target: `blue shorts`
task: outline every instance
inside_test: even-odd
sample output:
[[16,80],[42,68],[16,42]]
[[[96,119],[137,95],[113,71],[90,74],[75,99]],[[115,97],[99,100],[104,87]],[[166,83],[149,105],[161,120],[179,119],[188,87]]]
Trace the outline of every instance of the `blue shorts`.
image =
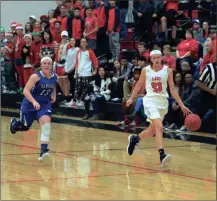
[[45,104],[40,104],[41,107],[40,110],[36,110],[34,109],[32,104],[31,103],[29,104],[23,104],[21,105],[20,116],[20,122],[26,126],[29,127],[31,127],[32,124],[34,120],[40,121],[39,120],[40,118],[45,115],[51,117],[52,112],[51,103]]

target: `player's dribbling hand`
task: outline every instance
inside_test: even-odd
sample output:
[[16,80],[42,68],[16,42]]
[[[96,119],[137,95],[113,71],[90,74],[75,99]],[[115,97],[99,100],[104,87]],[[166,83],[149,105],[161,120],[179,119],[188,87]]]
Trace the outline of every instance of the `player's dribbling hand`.
[[192,113],[187,107],[183,106],[182,108],[181,106],[182,113],[183,111],[184,116],[186,116]]
[[56,99],[55,97],[51,97],[51,101],[49,102],[53,103],[57,100]]
[[126,101],[126,106],[128,107],[132,104],[133,100],[134,99],[130,98]]
[[35,101],[31,104],[33,104],[33,107],[37,110],[41,109],[40,108],[40,104],[36,101]]

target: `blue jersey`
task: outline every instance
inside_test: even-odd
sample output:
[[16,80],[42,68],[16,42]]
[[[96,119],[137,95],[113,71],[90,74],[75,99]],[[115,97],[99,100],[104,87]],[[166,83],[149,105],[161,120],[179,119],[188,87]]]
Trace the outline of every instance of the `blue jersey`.
[[[50,98],[54,89],[55,87],[56,89],[57,82],[57,78],[56,74],[55,74],[51,72],[51,78],[49,78],[49,79],[44,76],[41,71],[40,71],[36,73],[40,78],[40,79],[35,85],[31,91],[31,94],[34,98],[39,104],[47,104],[50,102]],[[30,105],[30,101],[28,100],[24,97],[22,104],[23,106],[26,105]],[[31,104],[32,106],[32,103]]]

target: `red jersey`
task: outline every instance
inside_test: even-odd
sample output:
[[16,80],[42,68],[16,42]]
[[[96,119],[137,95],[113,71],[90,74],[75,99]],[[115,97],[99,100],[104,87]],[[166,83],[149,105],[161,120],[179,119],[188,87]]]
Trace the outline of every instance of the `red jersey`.
[[[87,34],[91,32],[98,26],[98,22],[96,17],[92,16],[93,17],[86,17],[85,22],[85,33]],[[93,33],[86,38],[90,39],[97,39],[97,32]]]
[[14,58],[17,59],[21,59],[21,55],[24,45],[25,47],[25,42],[23,38],[23,36],[17,36],[17,34],[14,38]]
[[191,57],[193,58],[197,58],[198,56],[198,44],[196,40],[194,39],[190,39],[192,40],[184,40],[181,42],[180,43],[177,47],[177,50],[179,50],[179,55],[182,56],[184,56],[189,50],[191,53]]
[[171,55],[167,56],[163,56],[162,59],[165,65],[166,65],[170,68],[172,69],[176,69],[176,61],[175,57],[174,57]]

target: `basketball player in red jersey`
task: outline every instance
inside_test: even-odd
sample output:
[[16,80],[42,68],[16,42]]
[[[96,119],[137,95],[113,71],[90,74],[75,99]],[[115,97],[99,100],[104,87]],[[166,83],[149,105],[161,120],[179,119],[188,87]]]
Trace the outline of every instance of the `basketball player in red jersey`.
[[172,70],[166,66],[162,64],[162,55],[161,51],[157,50],[153,50],[150,54],[151,65],[150,65],[143,69],[139,80],[136,85],[130,98],[125,105],[130,106],[132,103],[134,98],[138,93],[145,82],[147,94],[143,97],[143,104],[146,116],[150,124],[148,128],[137,135],[130,135],[128,138],[129,143],[127,149],[128,154],[132,155],[136,145],[138,144],[140,140],[144,139],[146,137],[151,137],[155,135],[157,147],[159,151],[161,167],[163,167],[165,163],[171,156],[170,154],[165,154],[163,146],[163,121],[164,117],[167,113],[168,109],[168,97],[167,88],[168,84],[172,96],[177,102],[182,110],[184,115],[190,114],[192,112],[186,107],[185,107],[180,97],[176,91],[174,86],[173,75]]

